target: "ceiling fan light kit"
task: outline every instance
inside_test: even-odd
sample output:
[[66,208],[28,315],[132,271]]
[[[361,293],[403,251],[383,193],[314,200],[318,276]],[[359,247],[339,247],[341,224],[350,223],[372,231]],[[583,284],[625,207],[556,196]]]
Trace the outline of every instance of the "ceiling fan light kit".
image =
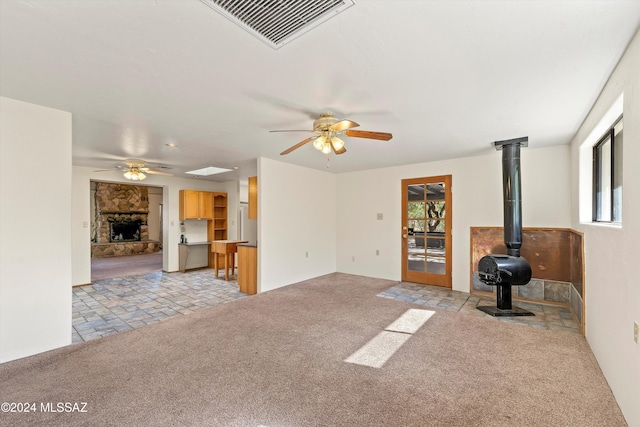
[[[345,142],[335,135],[343,135],[353,137],[381,140],[387,141],[393,138],[391,133],[364,131],[351,129],[360,125],[353,121],[345,119],[339,120],[330,113],[325,113],[313,122],[313,130],[300,132],[313,132],[319,136],[307,138],[279,154],[285,155],[309,142],[313,141],[313,147],[324,154],[329,154],[333,151],[337,155],[346,153]],[[295,130],[273,130],[270,132],[295,132]]]
[[134,170],[129,170],[124,173],[125,178],[130,179],[128,180],[138,181],[146,179],[146,175],[140,171]]

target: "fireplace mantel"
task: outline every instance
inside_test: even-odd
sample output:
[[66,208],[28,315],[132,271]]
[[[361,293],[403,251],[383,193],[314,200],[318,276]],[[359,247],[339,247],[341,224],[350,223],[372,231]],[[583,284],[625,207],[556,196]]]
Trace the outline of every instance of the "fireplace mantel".
[[118,214],[123,215],[148,214],[148,210],[144,211],[140,210],[142,211],[101,211],[100,213],[104,215],[116,215]]

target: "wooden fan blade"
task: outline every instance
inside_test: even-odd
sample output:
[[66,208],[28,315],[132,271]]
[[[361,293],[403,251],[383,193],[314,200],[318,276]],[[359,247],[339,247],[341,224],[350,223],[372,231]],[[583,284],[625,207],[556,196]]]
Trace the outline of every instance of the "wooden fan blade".
[[376,132],[360,130],[347,130],[345,133],[346,136],[372,139],[388,141],[388,140],[392,139],[392,133]]
[[291,147],[284,151],[279,154],[281,155],[285,155],[291,152],[296,149],[301,147],[311,141],[317,138],[315,136],[306,139]]
[[353,128],[353,127],[357,127],[360,125],[355,122],[348,120],[342,120],[328,127],[330,129],[337,132],[342,131]]
[[329,141],[332,149],[337,156],[346,152],[346,148],[344,146],[338,150],[336,149],[334,143],[333,144],[333,139],[332,137]]
[[157,175],[168,176],[174,176],[174,174],[163,172],[156,171],[152,170],[147,170],[143,172],[145,173]]

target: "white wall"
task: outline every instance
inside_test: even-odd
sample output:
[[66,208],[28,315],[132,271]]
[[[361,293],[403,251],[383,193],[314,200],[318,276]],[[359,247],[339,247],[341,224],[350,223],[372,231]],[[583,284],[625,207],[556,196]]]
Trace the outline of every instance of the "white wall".
[[336,179],[335,175],[260,157],[258,164],[258,227],[259,261],[258,265],[259,293],[336,271]]
[[[452,218],[452,259],[453,290],[468,292],[470,287],[470,226],[503,226],[502,181],[502,153],[491,148],[488,141],[488,155],[342,174],[337,177],[337,270],[341,272],[397,280],[401,280],[401,205],[402,201],[401,186],[402,179],[452,174],[452,209],[447,211],[447,216]],[[530,141],[529,147],[521,149],[523,227],[570,227],[570,202],[569,145],[535,149],[536,141]],[[383,213],[383,220],[377,220],[376,213]],[[376,257],[376,250],[380,250],[380,255]]]
[[[163,270],[170,272],[178,271],[179,266],[178,251],[178,244],[180,240],[179,199],[179,190],[186,189],[228,192],[228,215],[231,219],[228,224],[229,232],[229,238],[235,238],[237,225],[238,205],[238,181],[222,182],[215,182],[184,178],[155,175],[148,175],[144,182],[135,185],[149,185],[163,188]],[[119,171],[95,173],[93,168],[73,166],[73,189],[72,238],[74,242],[72,256],[73,276],[72,285],[78,285],[91,283],[90,262],[90,228],[82,228],[85,221],[90,223],[90,197],[89,180],[95,180],[109,182],[131,183]]]
[[[72,118],[70,113],[43,107],[7,98],[0,97],[0,340],[0,363],[71,344],[71,295],[69,287],[71,280],[71,172]],[[22,179],[26,169],[29,173],[46,170],[46,179]]]
[[[638,272],[640,232],[640,137],[640,33],[636,35],[610,78],[596,103],[577,133],[571,144],[572,178],[572,227],[584,233],[586,269],[586,337],[629,425],[640,426],[640,345],[633,342],[633,321],[640,322],[640,281]],[[580,170],[580,146],[586,140],[621,94],[623,94],[624,134],[623,157],[623,224],[621,228],[580,223],[578,212],[579,198],[581,183],[579,177],[591,175]],[[590,167],[588,160],[583,167]],[[584,182],[586,186],[590,187],[591,182]]]

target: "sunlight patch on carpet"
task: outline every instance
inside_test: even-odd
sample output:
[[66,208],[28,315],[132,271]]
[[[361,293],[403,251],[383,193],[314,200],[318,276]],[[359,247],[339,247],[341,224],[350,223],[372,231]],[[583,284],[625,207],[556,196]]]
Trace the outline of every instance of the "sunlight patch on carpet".
[[409,309],[395,321],[385,329],[386,331],[397,332],[412,334],[416,332],[435,312],[434,311],[417,309]]
[[435,312],[428,310],[410,309],[397,319],[366,344],[346,359],[345,362],[350,363],[368,366],[376,368],[381,368],[386,362]]

